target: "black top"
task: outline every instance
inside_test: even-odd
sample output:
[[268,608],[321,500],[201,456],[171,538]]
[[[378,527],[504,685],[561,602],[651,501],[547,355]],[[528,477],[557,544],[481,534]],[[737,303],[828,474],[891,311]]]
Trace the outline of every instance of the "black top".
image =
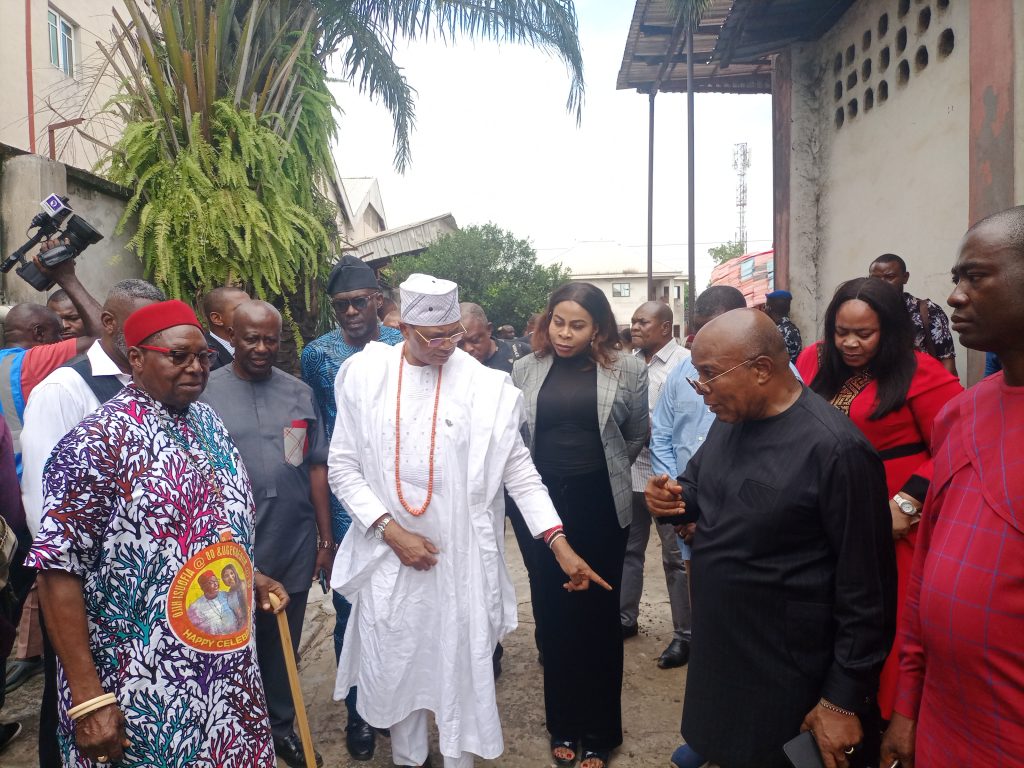
[[212,362],[210,368],[211,372],[231,363],[233,360],[233,354],[224,346],[224,342],[211,332],[205,334],[210,349],[217,351],[217,356]]
[[495,339],[496,351],[484,362],[484,366],[511,374],[514,362],[531,351],[528,346],[524,346],[517,340],[511,340]]
[[598,419],[596,366],[586,353],[569,358],[553,357],[553,364],[538,394],[535,445],[535,462],[541,474],[553,474],[561,476],[574,476],[606,469],[606,462]]
[[803,719],[821,696],[846,709],[860,711],[877,689],[878,675],[894,637],[896,576],[885,473],[877,453],[846,416],[806,388],[796,402],[784,412],[771,418],[730,424],[717,419],[681,477],[687,521],[696,521],[691,570],[693,629],[682,733],[699,754],[723,765],[764,768],[788,765],[781,745],[798,734]]

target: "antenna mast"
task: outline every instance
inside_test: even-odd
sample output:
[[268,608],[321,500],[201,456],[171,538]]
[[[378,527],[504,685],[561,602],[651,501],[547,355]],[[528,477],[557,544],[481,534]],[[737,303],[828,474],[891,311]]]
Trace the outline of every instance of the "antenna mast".
[[747,232],[745,218],[747,203],[747,171],[750,166],[750,152],[746,142],[734,144],[734,150],[733,167],[737,174],[736,205],[738,216],[738,224],[736,232],[736,241],[742,245],[742,254],[747,252]]

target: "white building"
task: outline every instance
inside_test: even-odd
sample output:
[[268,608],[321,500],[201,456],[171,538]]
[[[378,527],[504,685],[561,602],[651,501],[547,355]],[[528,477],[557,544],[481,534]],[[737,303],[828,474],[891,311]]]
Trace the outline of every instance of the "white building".
[[[647,246],[624,245],[610,241],[584,241],[563,249],[545,249],[538,252],[538,262],[546,266],[559,263],[570,272],[574,281],[589,282],[601,289],[608,298],[620,329],[628,327],[634,310],[648,300],[647,281]],[[655,296],[670,306],[674,315],[674,336],[681,337],[687,281],[685,269],[686,257],[685,246],[655,246],[653,256],[653,272]]]
[[[117,90],[117,79],[97,44],[101,43],[109,49],[115,23],[113,7],[123,20],[131,20],[122,0],[2,0],[3,22],[0,26],[0,70],[5,78],[0,92],[0,143],[54,158],[77,168],[91,169],[105,152],[105,145],[113,144],[121,135],[122,123],[115,115],[104,111],[104,106]],[[51,135],[54,152],[50,151]]]

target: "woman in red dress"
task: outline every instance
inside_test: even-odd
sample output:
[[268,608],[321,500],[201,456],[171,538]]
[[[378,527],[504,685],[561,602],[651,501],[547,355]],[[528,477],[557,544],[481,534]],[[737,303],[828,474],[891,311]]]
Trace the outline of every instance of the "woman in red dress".
[[[898,574],[897,622],[901,622],[916,537],[916,528],[932,474],[932,458],[929,452],[933,423],[940,409],[963,389],[958,380],[934,358],[913,350],[911,321],[898,290],[878,278],[859,278],[840,284],[827,310],[824,323],[824,340],[805,349],[797,359],[797,369],[812,389],[848,415],[881,455],[885,468],[892,515]],[[879,703],[883,719],[891,719],[898,673],[899,655],[898,638],[884,666],[880,682]]]

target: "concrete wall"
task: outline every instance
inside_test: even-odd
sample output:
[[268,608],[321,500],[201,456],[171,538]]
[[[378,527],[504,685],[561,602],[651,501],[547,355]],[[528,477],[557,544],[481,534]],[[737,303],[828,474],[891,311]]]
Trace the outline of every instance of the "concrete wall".
[[[950,289],[949,274],[959,240],[968,226],[969,188],[968,158],[970,137],[969,3],[965,0],[911,0],[907,15],[900,17],[900,0],[861,0],[819,42],[793,47],[792,145],[790,195],[790,281],[795,300],[794,316],[808,340],[820,335],[823,313],[838,282],[865,274],[869,263],[879,254],[892,251],[907,259],[911,275],[908,291],[944,305]],[[953,50],[939,49],[945,30],[952,30]],[[914,60],[922,46],[928,53],[926,68]],[[880,35],[880,19],[887,14],[888,29]],[[898,70],[904,63],[909,75],[902,83]],[[904,51],[898,51],[903,29],[907,37]],[[930,16],[926,29],[920,18],[925,10]],[[884,49],[889,51],[888,67],[883,64]],[[963,369],[963,350],[958,348],[958,361]]]
[[[26,240],[25,230],[33,216],[40,211],[39,202],[51,193],[70,195],[72,208],[104,236],[103,240],[87,249],[77,260],[77,272],[83,283],[101,303],[109,287],[121,279],[142,276],[143,266],[134,255],[124,248],[132,234],[130,230],[119,236],[114,236],[114,230],[124,210],[127,197],[123,190],[93,175],[35,155],[21,155],[6,158],[0,170],[0,251],[5,257]],[[45,302],[45,295],[34,290],[12,271],[3,277],[3,303]]]
[[[32,152],[32,136],[29,126],[28,80],[31,73],[33,100],[35,152],[48,156],[48,124],[79,117],[88,119],[78,128],[109,145],[120,136],[121,122],[112,115],[99,113],[116,90],[117,84],[112,72],[105,71],[105,59],[97,46],[98,41],[109,42],[114,19],[110,8],[116,7],[123,20],[130,19],[121,0],[4,0],[0,5],[5,13],[0,28],[0,72],[4,73],[3,86],[0,90],[0,142]],[[76,48],[74,77],[70,77],[50,63],[47,12],[51,7],[73,24]],[[103,150],[70,127],[56,133],[57,159],[80,168],[91,169]],[[31,49],[31,72],[27,66],[27,41]]]

